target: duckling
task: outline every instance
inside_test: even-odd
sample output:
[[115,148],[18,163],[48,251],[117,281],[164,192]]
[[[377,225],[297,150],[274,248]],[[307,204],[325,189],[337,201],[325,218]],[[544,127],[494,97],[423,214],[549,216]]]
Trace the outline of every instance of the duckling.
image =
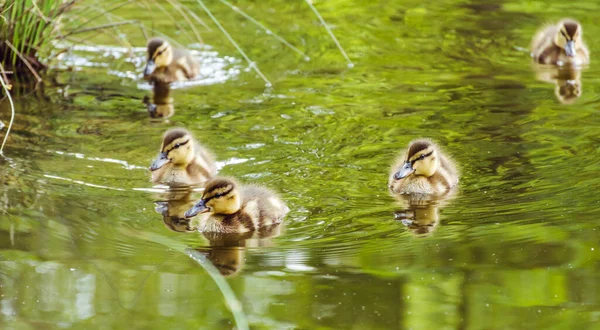
[[166,184],[170,186],[187,186],[201,184],[213,177],[216,173],[216,166],[212,154],[199,144],[188,131],[182,128],[174,128],[165,132],[159,155],[154,161],[150,167],[152,174],[151,182]]
[[532,56],[537,63],[544,64],[551,64],[561,66],[565,64],[582,65],[589,63],[589,52],[582,38],[583,31],[581,25],[577,22],[571,19],[563,19],[558,24],[544,27],[535,36],[532,42]]
[[408,148],[397,160],[393,166],[390,174],[388,186],[392,193],[396,193],[443,194],[455,187],[458,182],[458,173],[454,164],[447,156],[443,155],[439,149],[432,141],[424,139],[420,139],[410,142]]
[[206,213],[200,221],[200,231],[207,232],[234,233],[243,233],[261,229],[268,226],[278,225],[289,210],[287,206],[273,193],[268,189],[256,186],[239,186],[233,179],[225,178],[215,178],[207,182],[201,200],[184,214],[190,219],[200,213]]
[[187,51],[173,48],[168,42],[160,38],[153,38],[147,43],[148,55],[148,60],[144,72],[144,79],[153,82],[170,83],[176,81],[183,81],[193,78],[199,74],[199,67],[197,63]]

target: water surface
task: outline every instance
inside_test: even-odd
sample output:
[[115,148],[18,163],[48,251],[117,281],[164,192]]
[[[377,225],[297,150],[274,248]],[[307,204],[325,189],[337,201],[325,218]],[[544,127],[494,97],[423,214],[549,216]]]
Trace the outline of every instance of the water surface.
[[[337,1],[315,2],[355,64],[351,70],[304,1],[235,3],[311,56],[309,63],[223,5],[211,4],[214,12],[274,85],[270,89],[249,69],[241,57],[216,28],[199,30],[210,49],[209,59],[228,59],[225,79],[172,89],[175,113],[167,121],[150,120],[141,99],[150,92],[140,79],[144,54],[78,49],[54,70],[42,89],[16,92],[16,122],[0,166],[0,324],[3,329],[222,329],[236,326],[218,286],[195,260],[164,242],[174,242],[230,264],[228,280],[253,329],[508,329],[523,328],[582,329],[596,327],[600,313],[598,264],[600,249],[597,222],[600,214],[598,118],[600,81],[594,55],[599,50],[596,2],[467,1],[428,1],[418,5],[410,1]],[[230,243],[195,232],[170,231],[155,203],[165,198],[151,189],[147,168],[160,146],[161,133],[174,126],[184,126],[217,155],[222,174],[269,187],[278,192],[291,209],[280,234]],[[434,138],[458,162],[462,175],[458,193],[448,200],[410,209],[388,195],[386,185],[390,165],[407,142],[420,137]],[[525,50],[538,26],[566,15],[582,21],[593,65],[580,73],[581,95],[571,104],[563,104],[555,97],[555,83],[538,80]],[[202,51],[189,31],[176,30],[171,21],[156,12],[123,8],[115,13],[126,19],[140,19],[195,50]],[[408,221],[416,215],[429,224],[426,235],[414,233]],[[137,28],[121,28],[136,48],[145,43]],[[91,41],[118,49],[111,34],[99,34]],[[9,123],[8,102],[1,103],[0,120]],[[199,16],[203,11],[194,3],[187,3]]]

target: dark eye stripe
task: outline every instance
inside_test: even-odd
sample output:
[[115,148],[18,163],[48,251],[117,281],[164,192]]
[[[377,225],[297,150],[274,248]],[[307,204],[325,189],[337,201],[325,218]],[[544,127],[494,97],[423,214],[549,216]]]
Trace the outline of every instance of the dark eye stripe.
[[418,161],[430,156],[434,153],[433,152],[432,150],[431,152],[426,154],[422,154],[421,156],[416,159],[412,161],[411,160],[411,164],[413,164]]
[[186,141],[179,143],[178,143],[166,152],[168,153],[173,150],[178,148],[188,143],[191,140],[186,140]]
[[155,53],[153,57],[154,59],[166,51],[166,48],[162,50]]
[[231,188],[225,192],[213,195],[214,196],[209,197],[204,199],[205,204],[206,203],[212,199],[214,198],[218,198],[226,195],[230,193],[234,189],[232,188]]
[[560,31],[562,35],[565,39],[569,40],[569,39],[565,33],[565,32],[561,30],[562,31]]

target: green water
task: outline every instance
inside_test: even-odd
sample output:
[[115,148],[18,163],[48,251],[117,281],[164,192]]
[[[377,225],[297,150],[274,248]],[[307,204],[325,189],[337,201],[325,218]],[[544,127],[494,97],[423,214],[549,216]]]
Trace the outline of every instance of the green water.
[[[314,2],[356,65],[351,69],[305,3],[287,1],[235,3],[311,56],[309,63],[220,3],[207,4],[274,85],[267,89],[218,30],[197,28],[218,57],[232,56],[239,72],[223,83],[173,89],[175,114],[166,121],[149,119],[141,99],[150,93],[136,76],[142,73],[142,53],[136,52],[136,61],[102,51],[77,53],[78,58],[101,65],[77,64],[73,70],[53,70],[41,89],[15,91],[16,119],[0,165],[0,329],[232,329],[236,323],[216,282],[184,249],[191,249],[229,266],[227,281],[240,302],[251,329],[598,329],[600,314],[599,174],[600,79],[595,57],[599,49],[596,2],[488,1],[334,1]],[[162,132],[173,126],[184,126],[217,155],[222,173],[244,182],[262,184],[276,190],[291,209],[280,233],[230,243],[197,233],[169,231],[155,203],[167,198],[151,189],[147,168],[159,149]],[[422,137],[434,138],[457,161],[462,173],[458,194],[447,200],[406,207],[387,194],[389,165],[411,139]],[[593,64],[581,73],[581,97],[565,106],[555,98],[555,83],[537,80],[526,49],[538,26],[567,16],[577,18],[583,25]],[[175,30],[171,20],[137,5],[114,12],[126,19],[138,19],[193,47],[196,41],[189,31]],[[119,28],[139,48],[145,43],[137,27]],[[94,44],[115,44],[113,33],[92,35]],[[0,106],[0,120],[8,125],[10,111],[6,99]],[[422,219],[428,235],[417,235],[419,223],[408,224],[414,217]],[[195,1],[184,3],[209,23]]]

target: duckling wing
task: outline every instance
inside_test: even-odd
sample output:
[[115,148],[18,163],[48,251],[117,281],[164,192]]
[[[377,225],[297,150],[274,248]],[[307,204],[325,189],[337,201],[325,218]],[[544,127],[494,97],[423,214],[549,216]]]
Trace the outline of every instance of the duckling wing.
[[241,191],[243,198],[242,205],[242,209],[252,211],[257,228],[280,223],[283,218],[287,213],[289,209],[278,196],[271,191],[263,187],[250,185],[252,186],[244,186]]
[[195,77],[199,74],[199,66],[195,59],[194,59],[189,51],[177,49],[174,52],[173,62],[177,65],[179,71],[184,75],[186,79],[191,79]]
[[553,61],[550,58],[558,56],[558,47],[554,45],[553,39],[557,31],[557,25],[547,25],[538,31],[534,37],[532,41],[531,48],[531,54],[535,61],[544,64],[548,64]]
[[451,188],[458,183],[459,179],[459,172],[453,160],[447,156],[442,155],[440,161],[441,169],[440,173],[444,178],[447,182],[450,189]]
[[580,64],[588,64],[589,62],[589,51],[585,43],[582,42],[581,48],[578,50],[578,54],[581,58],[582,59],[582,63]]
[[441,159],[441,167],[445,169],[448,174],[455,176],[458,174],[458,171],[455,164],[453,160],[448,157],[442,154]]
[[549,40],[551,41],[556,32],[557,27],[554,25],[545,25],[536,32],[532,41],[531,46],[532,50],[538,49],[548,42]]
[[195,141],[195,154],[197,159],[199,159],[200,163],[203,164],[207,171],[211,177],[215,175],[217,171],[216,163],[215,158],[212,152],[211,152],[196,141]]

